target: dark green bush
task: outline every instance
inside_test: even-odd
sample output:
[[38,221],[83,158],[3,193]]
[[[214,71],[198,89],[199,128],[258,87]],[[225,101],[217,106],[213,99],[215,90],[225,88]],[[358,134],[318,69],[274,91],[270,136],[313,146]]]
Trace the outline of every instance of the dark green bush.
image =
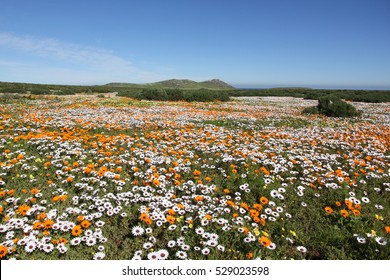
[[206,93],[205,90],[193,90],[189,91],[186,91],[185,94],[185,101],[192,102],[197,101],[201,102],[212,101],[212,100],[209,94]]
[[311,91],[313,92],[307,92],[305,95],[304,99],[314,100],[318,100],[320,97],[324,96],[324,94],[319,92],[315,92]]
[[217,100],[225,102],[229,101],[230,99],[229,93],[224,91],[220,91],[222,92],[218,92],[216,96],[215,95],[216,99]]
[[196,101],[201,102],[222,101],[229,101],[230,97],[228,93],[224,91],[214,90],[204,89],[201,89],[197,90],[193,90],[185,92],[185,100],[189,102]]
[[137,97],[140,93],[139,94],[139,89],[121,89],[116,92],[118,92],[117,95],[118,96],[133,98],[137,98]]
[[136,98],[138,99],[153,100],[159,100],[163,101],[168,99],[168,96],[165,90],[164,89],[150,88],[146,88],[148,89],[143,89],[141,93],[138,94]]
[[350,104],[345,102],[338,98],[334,96],[325,96],[327,97],[323,97],[319,98],[318,107],[317,105],[318,111],[319,113],[326,116],[335,117],[350,117],[357,116],[358,114],[355,107]]
[[74,90],[70,88],[66,88],[62,89],[53,93],[56,95],[74,95],[76,94],[75,90]]
[[31,95],[32,94],[39,95],[44,95],[51,94],[51,91],[49,89],[37,87],[30,90]]
[[166,91],[167,95],[167,99],[171,101],[178,101],[183,100],[185,99],[183,91],[180,89],[167,89]]
[[302,111],[302,113],[307,114],[319,114],[318,107],[316,106],[312,106],[310,107],[303,108],[305,109]]
[[[144,89],[134,97],[138,99],[166,101],[164,100],[176,101],[183,100],[189,102],[197,101],[200,102],[223,101],[229,101],[230,99],[228,92],[216,90],[203,89],[195,90],[168,89],[154,88],[148,88]],[[123,94],[119,94],[117,95],[128,96]]]

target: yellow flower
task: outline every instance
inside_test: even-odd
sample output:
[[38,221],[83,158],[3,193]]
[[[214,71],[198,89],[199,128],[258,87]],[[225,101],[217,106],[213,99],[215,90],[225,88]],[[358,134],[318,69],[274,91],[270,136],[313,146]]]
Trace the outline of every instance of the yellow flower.
[[255,236],[259,236],[260,234],[260,230],[256,228],[253,230],[253,231],[255,235]]
[[297,237],[297,236],[296,232],[295,232],[291,230],[290,229],[290,233],[295,237]]
[[383,217],[381,215],[377,215],[376,213],[375,217],[377,221],[378,220],[383,221]]

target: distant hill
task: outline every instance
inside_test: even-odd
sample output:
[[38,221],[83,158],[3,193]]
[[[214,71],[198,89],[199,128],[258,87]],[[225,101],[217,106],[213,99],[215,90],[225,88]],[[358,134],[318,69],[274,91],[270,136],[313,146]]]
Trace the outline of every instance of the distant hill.
[[117,87],[140,87],[141,85],[142,84],[128,83],[113,82],[109,83],[102,86]]
[[171,80],[166,80],[158,82],[152,83],[143,84],[125,83],[112,83],[106,84],[106,86],[117,87],[153,87],[170,88],[191,89],[198,89],[202,88],[213,89],[234,89],[234,87],[230,85],[225,82],[218,79],[214,79],[201,82],[196,82],[191,80],[185,79],[169,79]]

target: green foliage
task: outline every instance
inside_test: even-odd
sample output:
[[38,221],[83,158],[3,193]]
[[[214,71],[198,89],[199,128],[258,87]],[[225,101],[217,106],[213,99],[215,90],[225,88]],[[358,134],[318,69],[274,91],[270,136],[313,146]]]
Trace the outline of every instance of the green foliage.
[[378,103],[383,102],[390,102],[390,91],[378,90],[324,90],[320,89],[298,88],[273,88],[269,89],[252,89],[232,90],[228,92],[232,96],[285,96],[302,98],[306,99],[317,100],[322,97],[331,96],[351,101],[360,102]]
[[140,91],[140,89],[136,88],[118,88],[117,91],[117,96],[127,97],[132,98],[136,98]]
[[322,97],[337,97],[337,98],[351,101],[360,102],[376,103],[385,102],[390,102],[390,91],[370,90],[319,90],[309,89],[305,94],[304,99],[312,99],[317,100]]
[[[213,80],[199,83],[188,80],[170,80],[162,82],[147,84],[112,83],[100,86],[81,86],[59,85],[37,84],[22,83],[0,82],[0,93],[40,94],[63,95],[72,95],[76,93],[88,93],[92,94],[97,93],[118,92],[118,96],[122,96],[134,98],[142,98],[142,94],[145,93],[147,97],[143,99],[153,98],[151,100],[170,100],[175,101],[179,100],[194,101],[201,101],[205,102],[215,100],[225,101],[229,100],[229,96],[285,96],[317,100],[322,97],[329,97],[331,96],[350,101],[375,103],[384,102],[390,102],[390,91],[380,90],[330,90],[303,88],[281,88],[259,89],[239,89],[231,88],[223,82],[218,80]],[[157,90],[158,94],[144,92],[145,89]],[[162,93],[162,89],[166,92],[167,97]]]
[[286,96],[297,97],[301,98],[305,96],[306,89],[296,88],[274,88],[270,89],[251,89],[231,90],[229,95],[234,96]]
[[226,101],[230,100],[229,94],[225,91],[204,89],[192,90],[186,90],[184,91],[180,89],[169,89],[165,90],[160,88],[145,88],[139,93],[134,97],[140,100],[144,99],[145,100],[155,100],[164,101],[168,100],[175,101],[184,100],[182,101],[192,102],[196,101],[201,102],[222,101]]
[[159,100],[164,101],[168,99],[168,96],[165,90],[164,89],[146,88],[147,89],[143,89],[142,92],[137,95],[136,98],[142,100],[142,99],[147,100]]
[[319,113],[325,115],[325,116],[336,117],[350,117],[357,116],[358,114],[355,107],[350,104],[345,102],[341,100],[336,97],[321,97],[320,99],[319,97],[318,109]]
[[[240,112],[258,112],[259,106],[236,102],[231,103],[237,111],[220,115],[227,107],[223,104],[169,104],[171,108],[159,110],[156,104],[163,103],[118,99],[95,100],[88,96],[55,100],[47,97],[9,94],[8,98],[16,97],[11,106],[1,106],[0,152],[0,196],[2,227],[0,242],[9,244],[9,250],[4,259],[78,260],[94,258],[96,253],[103,252],[106,259],[128,259],[134,256],[147,259],[149,254],[164,249],[169,252],[169,259],[178,259],[177,253],[185,251],[188,259],[200,260],[207,259],[346,259],[389,260],[390,248],[388,243],[390,207],[388,148],[376,144],[387,137],[388,126],[367,122],[364,118],[349,122],[341,119],[321,118],[321,126],[316,118],[294,115],[296,108],[286,111],[277,106],[266,112],[270,117],[255,114],[242,117]],[[83,218],[92,222],[76,237],[71,230],[64,231],[61,225],[80,225]],[[123,114],[130,111],[139,111],[137,116],[152,121],[134,126],[134,114]],[[59,224],[45,231],[40,223],[55,218]],[[78,246],[71,243],[77,238],[87,239],[90,235],[97,243],[89,245],[83,241]],[[144,210],[148,213],[159,213],[149,223],[139,217]],[[171,114],[180,111],[187,123],[177,119],[172,126]],[[26,239],[40,244],[31,252],[27,252]],[[192,92],[164,90],[167,95],[173,94],[191,96]],[[173,224],[163,219],[171,210],[175,211]],[[258,241],[267,236],[273,246],[264,246]],[[25,205],[35,210],[25,214],[18,208]],[[45,253],[42,249],[45,244],[53,246],[52,251]],[[143,234],[132,233],[135,227],[142,227]],[[23,220],[24,228],[18,227],[13,220]],[[93,100],[96,105],[84,102],[79,107],[81,100]],[[57,243],[63,244],[67,251],[62,253]],[[33,193],[34,187],[39,189],[39,196]],[[196,91],[200,97],[208,91]],[[155,110],[142,110],[146,106],[151,106]],[[193,110],[201,110],[194,119]],[[206,246],[210,251],[206,255],[202,251]],[[255,221],[264,215],[267,219]],[[132,105],[123,110],[122,105]],[[262,202],[263,195],[269,202]],[[26,237],[26,228],[31,230]]]
[[174,101],[178,101],[183,100],[185,99],[183,91],[180,89],[167,89],[166,91],[168,100]]
[[312,106],[310,107],[306,107],[302,112],[302,113],[307,114],[319,114],[318,107],[316,106]]
[[222,101],[228,101],[229,97],[225,92],[221,91],[216,91],[205,89],[201,89],[197,90],[187,91],[185,94],[185,100],[190,102],[195,101],[206,102],[217,101],[215,100]]

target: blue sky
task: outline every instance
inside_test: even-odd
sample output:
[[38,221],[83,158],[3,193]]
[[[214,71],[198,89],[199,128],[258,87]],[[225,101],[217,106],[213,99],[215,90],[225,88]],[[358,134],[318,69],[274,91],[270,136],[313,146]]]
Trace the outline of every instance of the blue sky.
[[318,88],[353,88],[390,89],[390,0],[384,0],[214,0],[185,0],[100,1],[6,0],[1,3],[0,24],[0,81],[66,84],[103,84],[109,82],[153,82],[173,78],[185,78],[199,81],[218,78],[238,87],[304,86]]

